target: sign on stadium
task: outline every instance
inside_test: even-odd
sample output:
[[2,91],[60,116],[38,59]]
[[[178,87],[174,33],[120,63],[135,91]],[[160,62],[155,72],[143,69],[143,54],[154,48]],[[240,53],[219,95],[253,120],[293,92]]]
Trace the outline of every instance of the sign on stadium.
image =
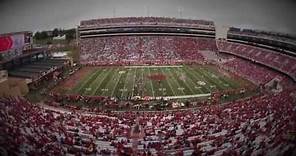
[[5,58],[11,58],[22,54],[22,51],[28,49],[32,43],[32,32],[15,32],[17,33],[0,34],[0,54]]

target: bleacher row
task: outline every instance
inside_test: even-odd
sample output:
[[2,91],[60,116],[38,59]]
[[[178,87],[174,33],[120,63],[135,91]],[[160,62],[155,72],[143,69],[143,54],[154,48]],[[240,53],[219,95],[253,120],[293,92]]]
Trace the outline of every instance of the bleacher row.
[[269,50],[243,44],[236,43],[223,41],[218,41],[217,44],[219,51],[222,52],[228,53],[254,61],[268,66],[288,74],[290,76],[295,80],[296,80],[296,58]]
[[34,80],[38,79],[43,76],[59,68],[64,65],[65,60],[60,59],[44,59],[46,60],[41,60],[29,63],[8,71],[10,77],[11,76],[16,77],[29,78]]
[[[192,27],[211,30],[215,30],[215,25],[213,21],[200,20],[182,19],[162,17],[123,17],[119,18],[110,18],[94,19],[81,21],[80,26],[80,28],[98,28],[119,27],[136,26],[141,25],[154,26],[181,27]],[[261,31],[258,30],[242,29],[231,27],[230,28],[228,32],[230,34],[244,35],[257,37],[275,40],[279,41],[283,41],[293,43],[295,46],[295,36],[293,36],[285,34],[269,32]]]
[[125,17],[121,18],[110,18],[96,19],[81,21],[80,26],[81,28],[96,27],[120,26],[120,27],[136,25],[144,25],[171,26],[180,26],[185,27],[183,26],[191,27],[195,27],[200,28],[198,27],[205,28],[210,28],[214,30],[214,24],[212,21],[200,20],[180,19],[173,18],[155,17]]
[[260,31],[256,30],[244,29],[234,28],[232,26],[228,32],[228,34],[242,35],[245,36],[251,36],[259,38],[267,39],[272,40],[285,42],[290,43],[296,45],[296,37],[286,34],[276,33]]
[[152,61],[165,62],[169,60],[180,61],[188,60],[191,61],[193,60],[199,62],[203,62],[203,57],[199,50],[208,50],[215,51],[217,50],[215,41],[214,39],[198,38],[189,37],[167,36],[118,36],[114,37],[87,38],[85,38],[80,40],[80,62],[83,64],[91,64],[103,62],[115,63],[116,62],[127,62],[148,61]]
[[290,86],[293,86],[293,82],[292,82],[283,75],[275,71],[271,70],[267,67],[262,66],[255,64],[251,62],[250,61],[235,57],[232,57],[228,59],[224,62],[222,64],[224,68],[229,70],[251,81],[255,84],[259,85],[261,84],[265,84],[276,78],[281,81],[281,84],[286,88]]
[[[293,135],[296,131],[296,120],[295,89],[285,91],[275,95],[262,95],[252,98],[229,103],[225,105],[214,105],[204,106],[197,109],[161,112],[103,112],[92,109],[80,109],[76,107],[62,107],[49,103],[52,106],[46,105],[35,105],[21,98],[0,99],[0,118],[1,122],[0,131],[0,152],[12,155],[103,155],[129,155],[135,151],[139,155],[218,155],[232,156],[245,155],[292,155],[296,148],[295,135],[293,141]],[[131,135],[133,131],[139,135]],[[138,139],[136,144],[134,138]]]

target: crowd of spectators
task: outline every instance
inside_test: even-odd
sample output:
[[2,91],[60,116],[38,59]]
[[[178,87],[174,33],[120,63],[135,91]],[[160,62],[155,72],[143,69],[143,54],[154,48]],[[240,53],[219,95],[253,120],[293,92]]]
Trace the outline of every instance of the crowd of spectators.
[[258,85],[263,84],[265,84],[271,81],[272,79],[277,78],[280,80],[283,80],[284,78],[285,77],[275,71],[271,70],[266,67],[260,66],[262,65],[255,64],[249,61],[235,57],[234,57],[230,59],[229,59],[223,63],[223,67],[224,67],[232,72],[233,72],[249,80]]
[[188,61],[202,62],[204,59],[202,55],[199,51],[204,50],[217,51],[215,40],[211,39],[199,38],[186,37],[168,36],[117,36],[115,37],[86,38],[80,39],[80,60],[82,64],[96,63],[105,62],[113,63],[118,62],[139,62],[143,61],[148,62],[159,62],[164,64],[168,62],[171,64],[171,62]]
[[[1,154],[18,155],[63,155],[67,154],[71,155],[87,155],[102,154],[128,155],[135,151],[140,155],[230,155],[280,155],[295,154],[296,109],[295,100],[295,90],[288,90],[274,95],[260,95],[247,99],[236,101],[223,105],[210,105],[188,110],[153,112],[115,112],[91,111],[90,109],[64,108],[56,106],[55,107],[42,104],[35,105],[24,99],[20,98],[1,98],[0,102],[1,108],[0,113],[1,127],[0,140]],[[131,133],[135,129],[140,133],[136,136]]]
[[[220,105],[212,103],[205,103],[197,108],[168,111],[116,111],[118,107],[116,100],[106,97],[85,97],[78,95],[60,96],[54,93],[50,98],[49,103],[41,103],[35,104],[23,98],[0,98],[0,155],[130,155],[136,153],[135,155],[221,155],[229,156],[244,155],[291,155],[296,154],[296,96],[295,83],[290,88],[276,94],[266,93],[244,99],[234,101]],[[162,64],[172,64],[180,61],[195,62],[204,62],[204,56],[198,51],[217,51],[216,41],[212,39],[170,36],[116,36],[114,37],[86,38],[80,39],[80,60],[82,64],[91,64],[96,65],[118,63],[135,63],[145,61]],[[258,84],[265,84],[276,77],[288,85],[287,78],[277,73],[252,63],[251,61],[262,63],[282,71],[296,78],[296,59],[289,56],[268,50],[242,44],[221,41],[217,43],[219,51],[229,53],[251,60],[247,61],[239,58],[228,59],[222,66]],[[141,17],[137,18],[116,18],[81,21],[81,27],[117,25],[131,25],[142,24],[196,26],[202,25],[213,26],[212,22],[205,21],[164,18]],[[112,110],[91,109],[72,106],[61,106],[63,101],[70,102],[81,101],[85,103],[101,103]],[[36,71],[26,67],[24,70]]]
[[222,41],[218,41],[217,45],[219,50],[219,51],[232,54],[241,57],[248,59],[252,61],[260,63],[268,66],[281,71],[288,74],[289,75],[294,79],[296,79],[296,58],[294,57],[283,54],[273,51],[253,46],[249,46],[249,45],[230,42]]

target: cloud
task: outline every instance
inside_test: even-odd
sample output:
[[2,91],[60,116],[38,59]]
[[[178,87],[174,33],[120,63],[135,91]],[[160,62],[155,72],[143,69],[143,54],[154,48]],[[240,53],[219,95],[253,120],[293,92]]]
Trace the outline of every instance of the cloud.
[[40,30],[46,30],[56,28],[66,28],[75,27],[82,20],[107,17],[120,16],[126,17],[127,16],[156,16],[177,17],[199,19],[213,20],[224,25],[235,26],[241,26],[266,30],[271,31],[276,31],[296,34],[296,14],[293,12],[296,5],[295,1],[291,0],[280,1],[276,0],[222,0],[144,0],[69,0],[9,0],[0,0],[0,16],[1,22],[0,29],[0,33],[27,30],[33,31]]

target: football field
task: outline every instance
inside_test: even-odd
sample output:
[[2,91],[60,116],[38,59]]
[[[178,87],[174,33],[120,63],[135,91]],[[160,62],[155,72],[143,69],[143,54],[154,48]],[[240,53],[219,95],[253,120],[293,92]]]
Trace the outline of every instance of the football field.
[[120,98],[134,97],[137,96],[144,97],[146,96],[153,97],[184,96],[206,94],[219,90],[234,89],[241,87],[238,82],[220,73],[214,68],[198,65],[193,66],[134,66],[112,67],[99,67],[94,69],[87,75],[79,80],[78,84],[71,89],[69,93],[94,96],[108,96]]

